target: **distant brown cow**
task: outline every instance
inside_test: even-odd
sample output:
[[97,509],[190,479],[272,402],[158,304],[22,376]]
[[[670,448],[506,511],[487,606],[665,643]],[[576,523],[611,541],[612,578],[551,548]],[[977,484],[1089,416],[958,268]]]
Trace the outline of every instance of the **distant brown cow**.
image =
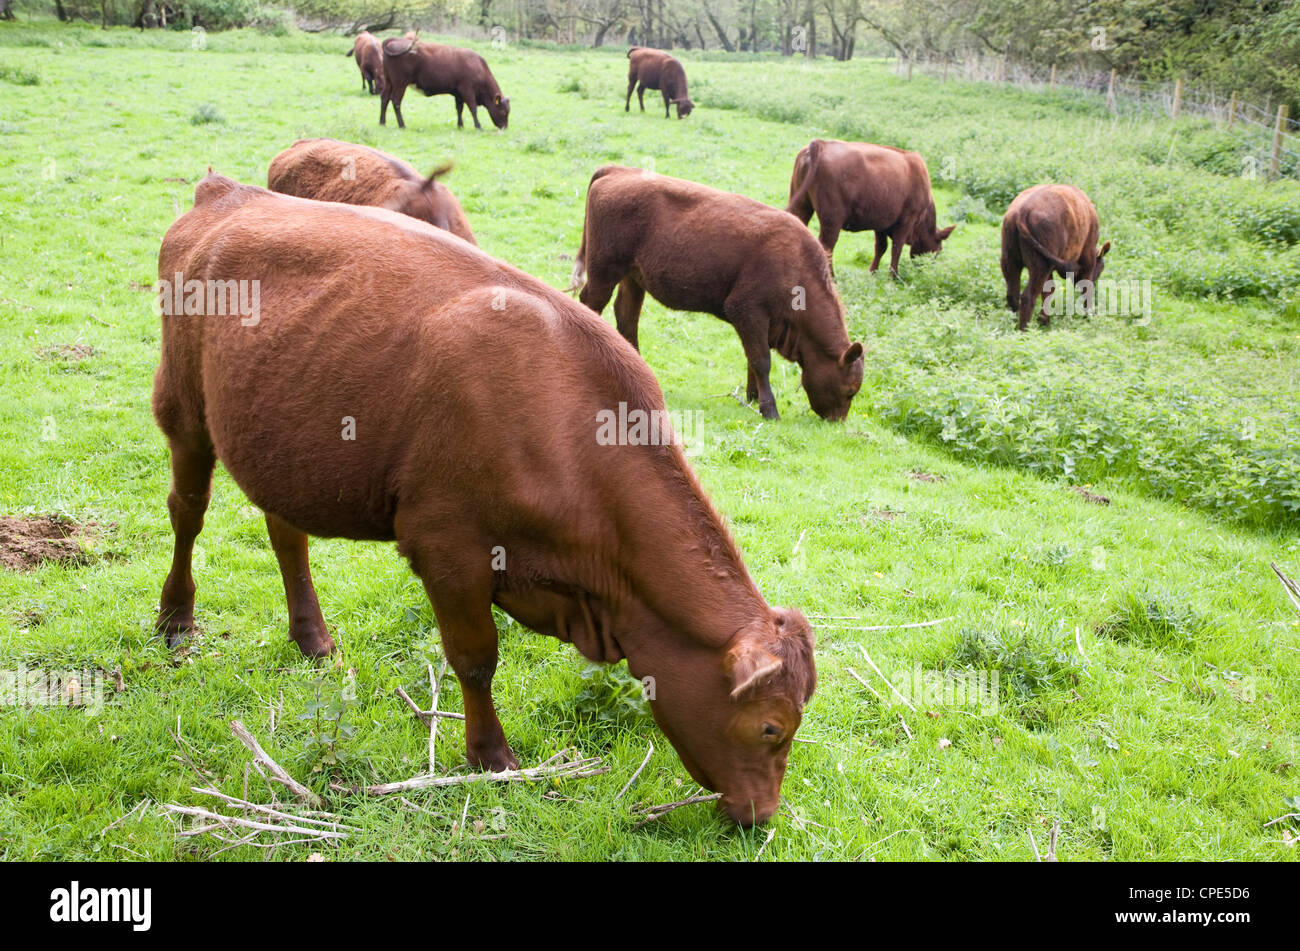
[[[1104,257],[1110,248],[1110,241],[1098,248],[1099,224],[1096,209],[1086,195],[1074,185],[1037,185],[1021,192],[1009,206],[1003,220],[1001,266],[1006,284],[1008,309],[1018,313],[1018,330],[1027,330],[1036,300],[1041,296],[1044,300],[1038,322],[1046,327],[1051,322],[1046,309],[1047,279],[1054,270],[1064,278],[1080,283],[1088,281],[1082,303],[1090,314],[1095,302],[1095,286],[1104,266]],[[1020,288],[1021,270],[1028,267],[1028,282],[1022,295]]]
[[849,339],[840,302],[825,256],[809,232],[785,213],[748,198],[690,182],[617,166],[597,169],[589,185],[584,230],[572,281],[582,302],[600,314],[617,286],[615,309],[618,330],[637,347],[637,327],[646,292],[671,309],[710,313],[730,323],[739,334],[748,364],[747,399],[758,400],[763,417],[775,420],[779,415],[769,381],[771,348],[803,368],[801,381],[813,410],[825,419],[844,420],[863,379],[862,345]]
[[382,88],[383,79],[382,50],[379,40],[367,31],[363,31],[356,36],[353,47],[346,55],[354,57],[361,74],[363,89],[367,89],[371,95],[377,94]]
[[638,47],[634,47],[628,52],[629,62],[628,87],[624,111],[630,111],[630,98],[635,87],[641,111],[645,111],[644,100],[644,91],[648,89],[661,91],[665,107],[665,118],[669,118],[669,104],[676,106],[677,118],[681,119],[690,114],[695,105],[689,98],[685,71],[679,60],[660,50]]
[[872,144],[817,139],[798,153],[791,180],[787,210],[807,224],[815,212],[819,220],[819,239],[830,259],[841,230],[852,232],[875,230],[875,253],[869,270],[875,273],[888,243],[892,240],[890,272],[897,278],[902,245],[909,245],[912,258],[922,253],[937,253],[954,227],[936,230],[936,211],[927,167],[918,153]]
[[391,100],[400,129],[405,127],[400,107],[407,87],[412,84],[427,96],[450,93],[454,97],[459,127],[463,128],[463,109],[468,105],[475,128],[482,128],[477,115],[478,106],[484,106],[495,126],[500,129],[507,128],[510,108],[509,98],[504,97],[484,58],[473,50],[418,41],[409,36],[385,40],[383,44],[384,87],[381,93],[381,125],[385,125],[387,106]]
[[274,158],[268,171],[268,187],[273,191],[305,198],[387,208],[424,221],[458,236],[472,244],[476,243],[464,211],[450,190],[436,180],[452,169],[450,164],[439,166],[426,178],[405,162],[376,149],[329,139],[300,140]]
[[[170,445],[173,481],[168,503],[175,539],[173,564],[163,588],[157,627],[173,644],[195,625],[191,554],[207,507],[216,459],[264,513],[288,598],[289,634],[308,657],[329,654],[335,646],[319,607],[308,564],[308,534],[396,542],[429,594],[447,658],[462,687],[468,760],[475,766],[498,771],[518,765],[494,709],[491,686],[499,652],[493,604],[539,632],[570,642],[591,661],[612,663],[626,657],[631,675],[654,687],[650,710],[696,782],[722,793],[721,807],[741,824],[764,821],[775,812],[792,740],[815,684],[812,629],[800,611],[768,606],[671,433],[662,394],[649,368],[611,327],[565,295],[436,228],[387,210],[287,197],[210,174],[196,188],[194,207],[170,226],[159,254],[162,354],[154,385],[153,412]],[[203,288],[226,282],[259,290],[253,320],[203,311]],[[648,424],[602,440],[602,417],[625,413]]]

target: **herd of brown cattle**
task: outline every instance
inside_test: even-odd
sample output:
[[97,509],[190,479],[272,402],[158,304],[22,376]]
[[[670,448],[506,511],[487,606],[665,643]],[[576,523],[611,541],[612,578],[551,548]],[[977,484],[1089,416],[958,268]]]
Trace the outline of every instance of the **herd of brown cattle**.
[[[816,682],[811,625],[799,610],[768,606],[671,432],[661,389],[637,350],[637,325],[646,292],[671,309],[711,313],[735,327],[747,361],[747,396],[768,419],[778,415],[769,379],[771,350],[798,364],[810,407],[823,418],[843,421],[864,377],[863,347],[850,339],[830,265],[839,231],[876,231],[875,271],[890,240],[895,276],[903,244],[914,254],[937,252],[953,228],[938,229],[926,163],[914,152],[861,143],[815,140],[796,157],[786,211],[696,183],[617,166],[598,168],[591,178],[570,297],[479,250],[460,203],[438,179],[372,148],[329,139],[301,140],[270,162],[267,191],[210,173],[196,188],[194,207],[169,228],[159,253],[159,279],[199,288],[232,281],[256,282],[261,313],[255,321],[191,320],[165,311],[152,408],[171,449],[173,483],[167,500],[176,543],[156,626],[174,645],[194,627],[193,543],[201,530],[217,460],[263,512],[288,599],[290,635],[307,656],[327,656],[335,647],[317,601],[308,563],[308,535],[394,541],[425,587],[464,700],[467,756],[471,764],[496,771],[518,767],[495,711],[490,688],[498,657],[494,604],[531,629],[568,641],[593,662],[627,661],[632,675],[654,685],[653,715],[692,776],[742,825],[765,821],[775,813],[791,743]],[[1097,279],[1108,244],[1097,249],[1097,214],[1083,193],[1069,186],[1038,186],[1019,195],[1003,220],[1003,267],[1010,305],[1025,328],[1043,281],[1052,270]],[[504,129],[510,108],[480,55],[407,37],[382,43],[366,34],[352,48],[365,86],[399,109],[405,87],[454,95],[458,110],[480,106]],[[626,110],[634,87],[658,89],[682,118],[693,110],[680,62],[656,50],[632,49]],[[612,410],[660,420],[669,438],[605,443],[595,437],[599,418]],[[617,330],[599,317],[613,294]],[[820,220],[820,243],[806,227],[814,212]],[[1021,268],[1029,267],[1030,287],[1020,294]]]

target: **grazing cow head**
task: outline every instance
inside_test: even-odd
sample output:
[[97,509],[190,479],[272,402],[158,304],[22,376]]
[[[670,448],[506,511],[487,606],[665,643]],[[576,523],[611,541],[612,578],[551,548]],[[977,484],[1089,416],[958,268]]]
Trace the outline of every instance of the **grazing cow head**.
[[937,253],[941,250],[942,242],[948,238],[955,229],[955,225],[941,230],[935,230],[932,220],[928,227],[920,229],[920,234],[916,236],[910,247],[910,257],[914,258],[923,253]]
[[1084,276],[1095,285],[1101,274],[1104,268],[1104,257],[1111,247],[1111,243],[1108,241],[1098,249],[1095,263],[1090,274]]
[[824,359],[813,359],[805,357],[802,362],[801,383],[807,394],[811,408],[822,418],[836,422],[843,421],[847,416],[851,402],[861,386],[864,374],[863,348],[860,342],[853,342],[838,358]]
[[687,96],[671,100],[676,108],[677,119],[681,119],[689,115],[693,109],[695,104]]
[[497,129],[507,129],[510,107],[510,102],[508,98],[503,96],[498,91],[485,104],[487,111]]
[[747,826],[767,821],[776,812],[791,743],[816,684],[813,630],[804,616],[795,609],[774,608],[764,621],[744,628],[720,654],[710,651],[706,658],[684,657],[672,683],[661,684],[651,705],[657,724],[672,743],[691,776],[706,789],[723,793],[720,806],[738,825]]

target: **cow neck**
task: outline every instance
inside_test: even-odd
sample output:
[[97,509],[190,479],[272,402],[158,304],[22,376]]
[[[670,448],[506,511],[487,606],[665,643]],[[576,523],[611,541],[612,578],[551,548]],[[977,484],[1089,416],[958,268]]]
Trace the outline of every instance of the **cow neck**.
[[637,649],[637,641],[671,632],[709,648],[722,648],[741,630],[763,621],[770,613],[727,530],[678,453],[675,460],[665,452],[656,476],[635,484],[637,503],[623,510],[635,512],[635,523],[619,525],[619,550],[613,556],[619,568],[611,600],[620,642],[628,653]]
[[800,353],[807,353],[812,346],[829,357],[837,359],[848,349],[850,342],[841,307],[833,291],[829,288],[817,290],[817,294],[824,294],[837,316],[836,321],[806,321],[798,340]]

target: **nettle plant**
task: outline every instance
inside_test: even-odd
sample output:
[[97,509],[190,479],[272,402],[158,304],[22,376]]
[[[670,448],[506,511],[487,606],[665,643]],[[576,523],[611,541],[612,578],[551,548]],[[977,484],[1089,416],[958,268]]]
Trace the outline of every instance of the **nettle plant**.
[[324,673],[313,681],[313,698],[308,701],[298,719],[308,724],[309,731],[303,742],[302,764],[313,773],[345,764],[351,756],[342,746],[355,735],[356,727],[345,722],[350,709],[356,705],[356,685],[354,672],[350,671],[340,684],[330,673]]

